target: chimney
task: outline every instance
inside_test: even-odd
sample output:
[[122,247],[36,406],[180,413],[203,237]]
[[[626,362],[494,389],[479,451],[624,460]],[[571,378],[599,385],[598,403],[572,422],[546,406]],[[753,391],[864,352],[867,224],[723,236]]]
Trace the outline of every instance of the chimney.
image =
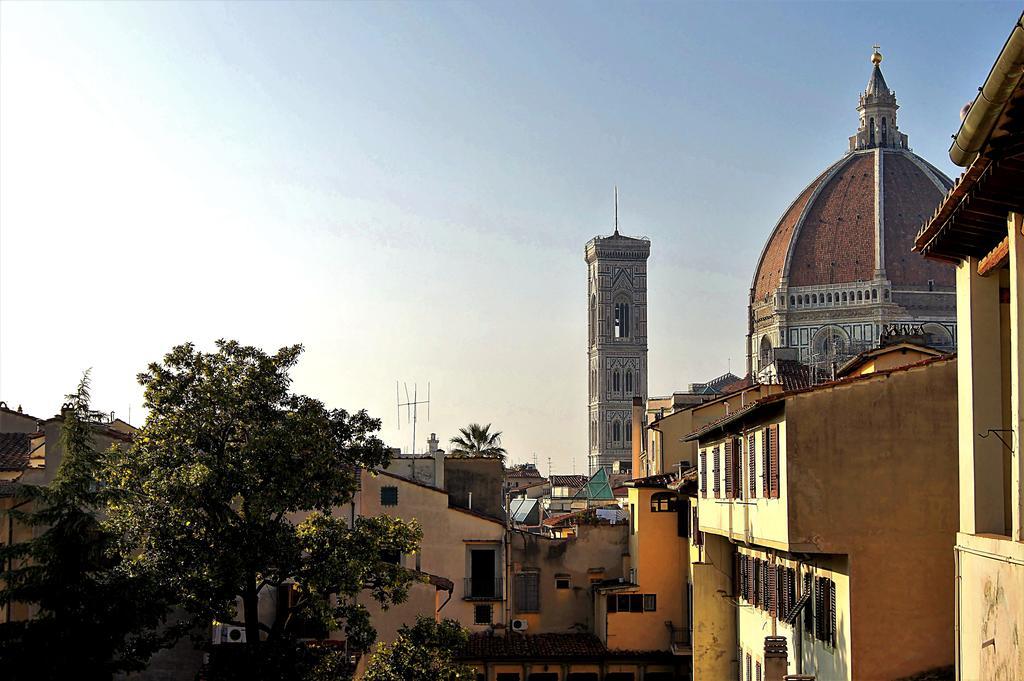
[[643,399],[638,396],[634,396],[632,404],[632,466],[631,477],[634,479],[645,476],[645,472],[640,471],[640,462],[644,444],[643,438],[645,415],[645,407]]
[[445,454],[444,450],[438,448],[438,441],[435,433],[431,433],[428,442],[428,451],[434,461],[434,486],[441,489],[445,489],[445,477],[444,472],[445,458]]
[[766,636],[764,644],[764,681],[783,681],[788,674],[787,643],[786,638],[781,636]]

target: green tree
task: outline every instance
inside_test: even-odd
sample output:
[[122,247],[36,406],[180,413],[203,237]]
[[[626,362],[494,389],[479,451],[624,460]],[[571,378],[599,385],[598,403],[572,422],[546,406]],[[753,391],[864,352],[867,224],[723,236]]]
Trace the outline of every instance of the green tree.
[[504,459],[507,452],[501,445],[501,432],[490,433],[491,424],[483,426],[477,423],[472,423],[464,428],[460,428],[460,435],[449,439],[452,446],[451,454],[455,456],[468,457],[486,457]]
[[[110,518],[139,559],[174,589],[185,609],[201,622],[214,620],[244,626],[254,675],[269,678],[271,671],[260,663],[258,649],[279,649],[297,624],[315,624],[331,630],[343,628],[351,645],[366,650],[376,638],[366,609],[354,600],[364,590],[385,607],[404,600],[415,575],[387,560],[391,554],[415,552],[422,535],[419,526],[388,517],[358,518],[352,525],[331,513],[351,500],[357,487],[357,470],[386,464],[389,452],[375,434],[381,423],[362,412],[329,409],[311,397],[292,394],[289,372],[301,354],[301,346],[284,347],[272,355],[237,342],[220,340],[216,352],[203,353],[190,344],[179,345],[139,376],[149,414],[133,445],[112,462],[106,482],[124,494],[110,506]],[[272,624],[258,618],[259,595],[266,589],[295,588],[298,598],[280,599]],[[236,615],[236,598],[242,599],[242,619]]]
[[457,621],[446,619],[439,623],[427,617],[420,617],[414,626],[401,626],[395,641],[390,645],[380,644],[369,661],[363,681],[461,681],[475,678],[472,669],[466,665],[453,661],[453,654],[464,647],[468,640],[468,634]]
[[142,669],[152,653],[178,636],[176,628],[162,626],[168,610],[167,594],[156,579],[141,566],[115,553],[116,539],[100,519],[110,492],[97,484],[98,472],[106,453],[96,451],[92,433],[99,416],[90,409],[89,376],[87,371],[75,393],[68,396],[61,436],[63,458],[49,487],[20,485],[15,508],[9,512],[15,522],[32,529],[30,539],[0,548],[0,607],[19,602],[33,607],[36,613],[28,620],[0,623],[0,665],[5,679],[110,679],[114,673]]

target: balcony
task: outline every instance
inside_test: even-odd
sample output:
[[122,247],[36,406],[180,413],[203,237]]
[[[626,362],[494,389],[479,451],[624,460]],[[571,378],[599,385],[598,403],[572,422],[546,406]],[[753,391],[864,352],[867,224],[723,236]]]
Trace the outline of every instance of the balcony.
[[495,577],[494,578],[484,579],[465,578],[464,583],[463,600],[472,601],[486,601],[503,600],[502,577]]
[[670,621],[665,622],[670,634],[670,642],[671,650],[674,655],[692,655],[691,629],[687,628],[678,628]]

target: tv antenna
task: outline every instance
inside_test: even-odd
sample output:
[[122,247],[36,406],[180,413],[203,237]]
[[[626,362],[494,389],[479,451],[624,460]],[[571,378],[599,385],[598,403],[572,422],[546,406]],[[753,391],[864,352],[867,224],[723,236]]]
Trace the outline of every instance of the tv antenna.
[[410,450],[410,454],[415,454],[416,448],[416,428],[418,413],[418,406],[425,404],[427,408],[427,420],[430,421],[430,384],[428,381],[427,390],[427,399],[422,401],[418,400],[418,384],[414,383],[414,387],[411,396],[408,387],[407,383],[403,383],[406,397],[406,401],[402,402],[400,397],[399,388],[399,382],[396,380],[396,400],[398,420],[398,428],[400,431],[401,413],[401,408],[406,406],[407,412],[407,423],[411,423],[412,429],[412,446]]

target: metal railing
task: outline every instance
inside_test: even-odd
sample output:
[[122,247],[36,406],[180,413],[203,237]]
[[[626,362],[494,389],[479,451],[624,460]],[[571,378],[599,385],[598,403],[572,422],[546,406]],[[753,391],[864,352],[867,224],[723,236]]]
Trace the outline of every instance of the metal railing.
[[482,579],[464,578],[464,585],[463,600],[502,600],[503,596],[502,581],[501,577]]
[[668,620],[665,624],[669,631],[670,635],[670,645],[673,653],[680,654],[690,651],[692,645],[691,636],[691,630],[685,627],[681,628],[677,627]]

